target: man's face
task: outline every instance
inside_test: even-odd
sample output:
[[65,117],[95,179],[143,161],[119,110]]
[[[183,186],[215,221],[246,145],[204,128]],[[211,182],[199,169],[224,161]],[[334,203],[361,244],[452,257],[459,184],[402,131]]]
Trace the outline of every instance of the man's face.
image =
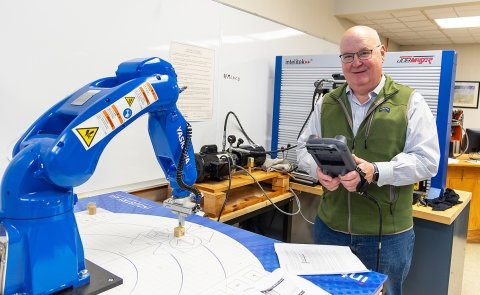
[[355,35],[351,35],[343,39],[340,46],[341,54],[349,53],[356,53],[365,50],[373,50],[371,58],[362,60],[355,54],[353,62],[349,63],[342,63],[342,69],[346,80],[353,92],[360,95],[364,95],[372,91],[377,86],[381,79],[382,71],[382,66],[384,58],[385,50],[384,46],[377,41],[367,36]]

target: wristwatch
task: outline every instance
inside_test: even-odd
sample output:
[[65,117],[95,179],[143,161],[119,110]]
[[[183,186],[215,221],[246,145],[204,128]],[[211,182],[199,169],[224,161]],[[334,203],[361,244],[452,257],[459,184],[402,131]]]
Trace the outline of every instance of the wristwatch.
[[373,175],[372,180],[373,183],[377,183],[379,177],[379,173],[377,165],[373,162],[372,163],[374,167],[374,171]]

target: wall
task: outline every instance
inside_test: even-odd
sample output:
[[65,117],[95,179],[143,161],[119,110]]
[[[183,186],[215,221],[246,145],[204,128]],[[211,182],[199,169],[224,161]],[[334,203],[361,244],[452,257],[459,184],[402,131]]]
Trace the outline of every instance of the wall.
[[[480,46],[475,44],[470,44],[466,45],[440,45],[418,46],[401,46],[400,51],[415,50],[455,50],[457,53],[456,81],[480,81],[480,60],[478,56],[480,50]],[[480,108],[474,109],[464,108],[464,128],[479,128],[480,124]]]
[[[288,28],[284,26],[209,0],[148,0],[138,1],[116,0],[69,2],[58,0],[34,1],[20,0],[4,2],[0,11],[0,34],[2,38],[0,49],[0,79],[2,83],[0,90],[3,112],[0,118],[0,132],[2,136],[0,143],[0,176],[5,168],[13,144],[33,121],[51,106],[80,87],[96,79],[113,75],[119,63],[136,57],[157,56],[169,60],[169,42],[174,41],[215,49],[215,71],[213,119],[201,122],[193,122],[193,144],[197,150],[204,144],[221,144],[221,136],[226,113],[231,110],[237,114],[250,137],[263,146],[269,148],[271,132],[274,64],[276,55],[337,53],[338,45]],[[145,116],[132,124],[110,142],[100,158],[96,171],[89,181],[75,190],[81,195],[95,194],[118,189],[129,191],[147,188],[162,182],[163,175],[157,163],[147,133]],[[238,133],[235,121],[230,117],[228,133]],[[229,74],[240,79],[225,79],[223,74]]]

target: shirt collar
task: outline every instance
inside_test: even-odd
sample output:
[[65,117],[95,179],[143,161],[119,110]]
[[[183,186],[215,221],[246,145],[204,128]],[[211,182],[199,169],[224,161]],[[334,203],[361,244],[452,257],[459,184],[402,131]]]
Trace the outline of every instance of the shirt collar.
[[[380,82],[374,90],[369,93],[369,100],[366,102],[368,103],[372,101],[372,97],[374,100],[383,88],[385,84],[386,79],[384,75],[382,74],[381,80]],[[356,103],[360,105],[360,103],[357,98],[353,95],[353,93],[348,85],[347,84],[346,90],[347,96]]]

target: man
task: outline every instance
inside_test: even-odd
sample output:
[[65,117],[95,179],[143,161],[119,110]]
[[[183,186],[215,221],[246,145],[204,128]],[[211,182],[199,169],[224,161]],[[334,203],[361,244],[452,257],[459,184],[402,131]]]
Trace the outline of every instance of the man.
[[[346,83],[326,95],[318,102],[307,127],[299,139],[297,158],[300,168],[319,180],[324,189],[324,193],[315,222],[314,237],[316,243],[323,244],[348,245],[368,268],[388,275],[386,294],[395,295],[402,293],[402,284],[408,273],[411,261],[415,236],[413,230],[412,204],[413,184],[421,180],[428,179],[436,175],[439,163],[439,146],[435,119],[421,94],[406,86],[396,83],[388,76],[383,74],[382,67],[386,50],[375,30],[365,26],[356,26],[347,30],[342,37],[340,45],[342,68]],[[323,173],[306,149],[305,144],[310,135],[332,138],[339,134],[345,136],[359,170],[363,172],[367,185],[368,195],[374,198],[381,208],[383,219],[379,218],[378,207],[374,202],[356,192],[361,179],[360,173],[353,171],[333,178]],[[379,242],[379,220],[382,220],[381,255],[378,256]],[[377,257],[381,258],[377,269]]]

